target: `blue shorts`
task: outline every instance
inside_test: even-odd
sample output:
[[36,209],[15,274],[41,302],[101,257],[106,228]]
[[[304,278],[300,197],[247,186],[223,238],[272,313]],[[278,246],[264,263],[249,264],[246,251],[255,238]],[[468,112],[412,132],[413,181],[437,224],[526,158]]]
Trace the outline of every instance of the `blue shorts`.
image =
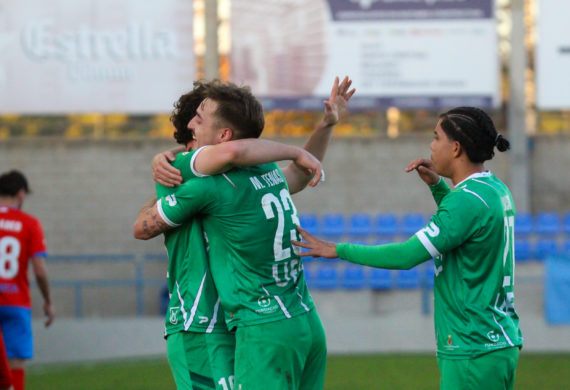
[[0,306],[0,324],[2,331],[6,349],[7,357],[17,359],[31,359],[33,356],[33,344],[31,320],[31,310],[28,308],[9,306]]

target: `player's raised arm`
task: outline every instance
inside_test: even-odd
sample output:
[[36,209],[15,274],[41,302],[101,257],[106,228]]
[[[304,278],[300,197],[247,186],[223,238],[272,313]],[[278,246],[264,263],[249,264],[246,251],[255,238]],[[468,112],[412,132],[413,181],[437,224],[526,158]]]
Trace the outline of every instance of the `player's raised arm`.
[[[298,171],[309,184],[315,187],[321,179],[323,171],[320,161],[307,151],[298,147],[267,140],[249,138],[225,142],[219,144],[207,146],[198,151],[193,161],[193,170],[202,175],[211,175],[223,173],[231,169],[235,166],[252,166],[277,161],[291,160]],[[164,165],[170,165],[167,160],[173,160],[174,155],[169,157],[168,152],[157,154],[153,160],[153,176],[156,182],[171,186],[180,184],[182,180],[179,170],[171,166],[167,170]]]
[[[335,78],[329,99],[324,101],[325,109],[323,118],[311,135],[304,148],[321,161],[323,161],[332,133],[333,128],[345,114],[348,101],[355,92],[355,89],[350,89],[352,82],[347,75],[339,84],[339,77]],[[283,171],[288,183],[291,194],[301,191],[307,184],[309,180],[294,164],[290,164]]]

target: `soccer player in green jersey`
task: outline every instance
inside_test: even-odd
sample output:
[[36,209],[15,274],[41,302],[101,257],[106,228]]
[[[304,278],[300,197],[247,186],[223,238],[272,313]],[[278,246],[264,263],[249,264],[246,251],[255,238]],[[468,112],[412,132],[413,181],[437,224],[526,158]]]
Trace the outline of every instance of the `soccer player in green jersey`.
[[[442,390],[500,390],[513,388],[516,368],[523,339],[519,327],[519,319],[514,306],[514,222],[516,210],[508,187],[484,167],[484,161],[493,158],[495,146],[501,153],[509,148],[509,142],[498,133],[492,121],[484,111],[471,107],[458,107],[441,115],[435,130],[435,137],[431,144],[431,160],[415,159],[407,166],[406,171],[416,170],[423,181],[428,184],[438,208],[428,224],[406,242],[376,246],[356,245],[345,243],[337,244],[320,240],[300,229],[305,242],[293,244],[312,249],[302,254],[332,258],[339,257],[354,263],[389,269],[409,269],[432,258],[435,258],[434,311],[438,364],[440,369]],[[455,188],[450,189],[440,176],[450,178]]]
[[[169,289],[171,296],[166,324],[167,328],[168,357],[179,388],[188,388],[193,383],[211,386],[213,381],[221,390],[233,387],[232,372],[233,355],[232,334],[227,332],[208,270],[206,252],[204,248],[200,219],[194,218],[177,229],[165,231],[165,241],[169,254]],[[207,173],[228,169],[228,162],[240,164],[282,159],[286,157],[285,150],[271,149],[276,146],[261,140],[245,140],[225,143],[202,150],[200,154],[190,153],[179,154],[173,163],[181,172],[184,179]],[[351,83],[346,77],[341,84],[336,78],[329,101],[325,101],[325,116],[305,147],[322,159],[332,130],[355,90],[348,91]],[[185,144],[191,149],[191,139],[181,126],[187,121],[189,112],[195,111],[195,99],[202,85],[197,84],[192,93],[181,96],[171,120],[177,128],[175,135],[177,142]],[[286,178],[298,192],[307,184],[306,175],[292,163],[285,171]],[[172,189],[157,185],[157,196],[171,202],[175,196]],[[206,375],[208,363],[213,372],[214,381]],[[183,242],[184,237],[190,237],[189,245]],[[231,144],[238,145],[241,141],[243,146],[228,148]],[[257,149],[244,147],[248,142]],[[178,172],[166,172],[175,178]],[[176,184],[175,180],[164,185]],[[211,239],[209,244],[216,245]],[[234,150],[233,155],[227,150]],[[241,151],[237,156],[235,150]]]

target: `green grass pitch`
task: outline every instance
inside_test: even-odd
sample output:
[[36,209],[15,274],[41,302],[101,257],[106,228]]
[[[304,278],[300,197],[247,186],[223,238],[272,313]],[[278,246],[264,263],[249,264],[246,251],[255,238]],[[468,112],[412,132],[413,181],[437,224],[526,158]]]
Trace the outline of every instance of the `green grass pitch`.
[[[392,355],[335,355],[329,357],[325,386],[326,390],[366,390],[375,389],[404,390],[437,390],[439,377],[435,356],[431,355],[402,354]],[[167,362],[163,360],[138,360],[107,363],[72,365],[33,366],[28,369],[26,381],[28,390],[114,390],[118,389],[141,390],[170,390],[175,388]],[[555,390],[570,389],[570,354],[530,354],[523,351],[519,362],[515,390]]]

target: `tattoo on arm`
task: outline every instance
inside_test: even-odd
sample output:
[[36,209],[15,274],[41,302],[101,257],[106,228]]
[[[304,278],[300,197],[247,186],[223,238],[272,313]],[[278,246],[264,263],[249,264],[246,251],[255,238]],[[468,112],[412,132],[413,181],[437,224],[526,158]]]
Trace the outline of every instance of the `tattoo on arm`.
[[147,234],[152,237],[156,236],[169,229],[169,225],[165,223],[155,214],[151,212],[147,212],[143,221],[143,231]]

